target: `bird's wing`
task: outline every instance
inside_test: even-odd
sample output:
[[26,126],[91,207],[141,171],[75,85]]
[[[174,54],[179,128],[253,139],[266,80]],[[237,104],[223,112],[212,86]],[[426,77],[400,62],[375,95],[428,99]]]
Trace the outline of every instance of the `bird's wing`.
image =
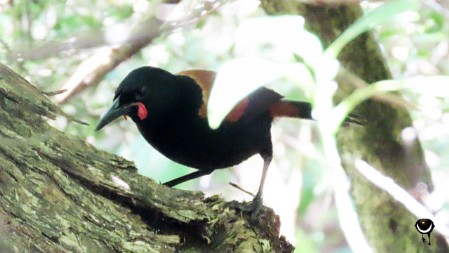
[[207,105],[209,98],[210,93],[216,76],[216,72],[212,71],[204,70],[188,70],[180,72],[176,74],[189,77],[194,80],[197,85],[200,86],[202,93],[202,98],[203,102],[198,113],[200,117],[205,118],[207,117]]
[[[243,118],[249,119],[267,110],[281,99],[283,97],[274,91],[264,87],[261,87],[244,98],[232,109],[226,117],[224,121],[231,122],[235,122]],[[216,72],[204,70],[188,70],[177,73],[177,75],[187,76],[195,80],[196,84],[199,85],[202,91],[202,95],[203,103],[198,113],[200,117],[205,118],[207,117],[207,106],[211,90],[216,76]]]

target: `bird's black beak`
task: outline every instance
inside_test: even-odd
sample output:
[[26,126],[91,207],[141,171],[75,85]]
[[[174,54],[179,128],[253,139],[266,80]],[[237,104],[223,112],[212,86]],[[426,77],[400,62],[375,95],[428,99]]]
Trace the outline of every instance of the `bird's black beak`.
[[129,114],[131,112],[131,108],[135,105],[132,104],[119,106],[119,98],[121,97],[117,97],[113,102],[112,106],[110,108],[102,118],[95,129],[95,131],[97,131],[101,129],[112,121],[120,116]]

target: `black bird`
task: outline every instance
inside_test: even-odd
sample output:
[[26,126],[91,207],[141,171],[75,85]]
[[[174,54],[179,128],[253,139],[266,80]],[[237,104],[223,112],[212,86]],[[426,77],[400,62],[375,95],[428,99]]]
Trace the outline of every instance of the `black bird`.
[[[264,161],[263,170],[259,187],[254,199],[248,209],[257,213],[262,203],[262,192],[268,168],[272,158],[272,146],[270,129],[274,118],[279,117],[289,117],[307,119],[311,119],[311,105],[306,102],[284,100],[281,95],[270,89],[262,87],[254,91],[239,102],[227,116],[220,126],[214,130],[209,127],[207,119],[207,105],[209,96],[216,74],[215,72],[203,70],[190,70],[181,72],[175,75],[158,68],[145,66],[134,70],[126,76],[117,89],[111,107],[101,120],[95,130],[99,130],[119,116],[128,116],[134,121],[143,137],[158,151],[175,162],[197,169],[197,171],[170,181],[164,184],[171,187],[189,180],[209,174],[215,170],[229,167],[238,164],[256,154],[260,155]],[[346,122],[359,124],[356,118],[348,118]]]

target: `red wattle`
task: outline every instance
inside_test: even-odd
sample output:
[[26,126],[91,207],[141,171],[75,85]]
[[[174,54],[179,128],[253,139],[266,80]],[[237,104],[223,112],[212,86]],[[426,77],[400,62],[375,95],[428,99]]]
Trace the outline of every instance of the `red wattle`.
[[138,107],[138,109],[137,114],[140,120],[144,120],[147,116],[148,113],[146,108],[144,104],[139,102],[137,103],[136,103]]

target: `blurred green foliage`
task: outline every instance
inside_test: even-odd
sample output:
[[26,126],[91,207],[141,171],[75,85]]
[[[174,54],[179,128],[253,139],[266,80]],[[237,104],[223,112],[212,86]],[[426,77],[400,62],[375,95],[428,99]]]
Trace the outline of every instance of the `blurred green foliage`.
[[[199,18],[198,22],[182,26],[174,32],[163,34],[142,50],[110,71],[99,84],[89,88],[61,105],[64,111],[90,124],[86,127],[66,120],[62,117],[50,122],[62,131],[79,136],[101,149],[121,155],[135,162],[141,173],[158,181],[163,182],[187,173],[190,169],[170,161],[151,148],[139,134],[131,121],[118,120],[97,134],[92,131],[101,115],[111,103],[114,91],[121,79],[131,70],[142,65],[152,65],[174,72],[192,68],[201,68],[215,70],[231,59],[255,55],[283,61],[286,52],[267,43],[245,45],[236,32],[248,19],[265,16],[257,1],[226,1],[218,8]],[[17,71],[42,90],[50,91],[59,90],[88,58],[101,54],[102,50],[123,46],[105,43],[97,39],[110,29],[115,29],[118,24],[131,29],[153,14],[164,17],[173,9],[173,5],[144,0],[50,1],[17,0],[13,1],[0,1],[0,60]],[[280,120],[273,128],[275,159],[269,173],[273,179],[280,174],[280,184],[265,190],[283,197],[266,204],[271,207],[277,202],[290,202],[296,199],[300,202],[283,220],[284,227],[294,227],[283,231],[292,240],[296,240],[299,252],[350,252],[340,232],[331,193],[331,180],[314,123],[285,120]],[[409,11],[385,25],[376,26],[374,33],[380,44],[395,78],[402,78],[420,75],[449,75],[449,10],[442,4],[426,2],[421,4],[419,11]],[[449,104],[446,99],[402,90],[401,97],[414,106],[410,108],[418,135],[424,148],[427,161],[432,171],[436,191],[428,197],[428,206],[449,222],[448,168],[449,164]],[[242,198],[241,193],[227,185],[230,180],[243,184],[248,177],[258,178],[260,165],[250,162],[234,169],[214,172],[211,181],[207,178],[184,184],[182,188],[202,190],[212,194],[220,193],[229,199]],[[291,99],[310,100],[313,94],[307,82],[289,78],[281,78],[270,86]],[[261,27],[252,34],[243,34],[250,38],[256,34],[275,33],[267,27]],[[364,2],[364,8],[367,12],[378,6],[378,1]],[[93,42],[82,47],[69,47],[73,41]],[[192,9],[203,1],[190,1]],[[288,60],[294,62],[296,57],[290,54]],[[121,36],[121,30],[117,28],[115,36]],[[189,11],[181,8],[181,13]]]

